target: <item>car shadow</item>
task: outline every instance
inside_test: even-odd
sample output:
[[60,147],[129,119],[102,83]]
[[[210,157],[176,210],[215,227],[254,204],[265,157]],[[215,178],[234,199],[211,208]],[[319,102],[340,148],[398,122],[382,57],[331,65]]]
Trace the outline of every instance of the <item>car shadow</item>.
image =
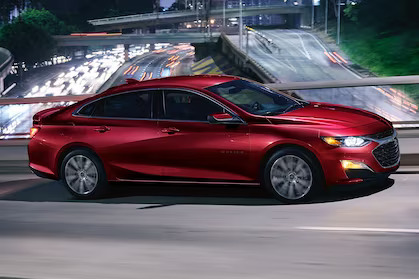
[[[136,184],[128,183],[113,185],[111,193],[106,197],[102,199],[92,200],[78,200],[73,198],[64,188],[59,182],[40,179],[6,183],[27,183],[26,187],[20,187],[25,189],[16,191],[7,195],[0,197],[0,200],[6,200],[36,202],[69,202],[92,203],[117,204],[136,204],[143,205],[137,209],[150,209],[180,204],[215,205],[234,205],[253,206],[284,205],[286,204],[275,199],[271,198],[269,194],[260,187],[216,185],[196,185],[190,184],[186,185],[158,184]],[[394,179],[388,179],[368,186],[357,189],[353,189],[353,185],[336,188],[326,192],[314,199],[303,204],[325,203],[334,202],[358,198],[368,196],[382,191],[392,187],[394,183]],[[5,185],[1,183],[0,187]]]

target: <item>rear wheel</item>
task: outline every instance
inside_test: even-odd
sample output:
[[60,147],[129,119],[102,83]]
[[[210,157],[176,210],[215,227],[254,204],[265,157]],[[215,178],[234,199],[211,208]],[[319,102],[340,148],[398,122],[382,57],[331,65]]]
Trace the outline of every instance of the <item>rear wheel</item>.
[[318,164],[313,158],[305,152],[296,148],[284,148],[273,154],[266,164],[263,171],[263,186],[278,199],[290,203],[294,203],[308,200],[313,197],[316,192],[322,188],[322,178],[320,166]]
[[109,189],[109,187],[103,166],[99,158],[94,154],[86,150],[75,150],[66,155],[61,165],[61,181],[69,192],[76,197],[80,199],[92,199],[101,197],[107,193]]

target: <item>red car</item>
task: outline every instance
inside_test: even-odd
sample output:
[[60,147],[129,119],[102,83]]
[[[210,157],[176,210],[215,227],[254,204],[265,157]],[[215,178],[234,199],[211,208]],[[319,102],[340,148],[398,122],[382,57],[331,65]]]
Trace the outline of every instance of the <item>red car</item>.
[[337,184],[355,184],[374,179],[386,178],[399,167],[400,155],[396,133],[390,122],[371,112],[338,105],[303,101],[270,89],[261,84],[232,76],[184,76],[151,80],[140,82],[129,80],[127,84],[116,87],[67,107],[54,108],[38,112],[33,119],[33,126],[28,150],[31,170],[40,176],[61,180],[68,190],[78,198],[95,198],[103,195],[109,188],[109,182],[121,182],[128,181],[147,182],[151,181],[177,183],[234,184],[262,185],[276,197],[287,202],[294,202],[308,199],[318,190]]

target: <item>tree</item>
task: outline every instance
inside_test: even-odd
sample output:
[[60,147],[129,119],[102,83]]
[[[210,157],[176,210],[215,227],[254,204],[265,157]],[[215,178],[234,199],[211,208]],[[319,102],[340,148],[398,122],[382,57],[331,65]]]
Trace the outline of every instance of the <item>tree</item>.
[[172,5],[167,9],[170,11],[181,10],[185,10],[185,6],[183,2],[182,4],[183,1],[176,0],[176,1],[172,3]]
[[14,56],[16,61],[20,62],[24,62],[28,65],[31,65],[37,62],[47,60],[51,58],[53,54],[55,46],[55,42],[50,34],[42,28],[34,24],[26,23],[20,17],[11,23],[4,26],[0,29],[0,46],[1,46],[11,51]]
[[29,9],[20,15],[20,20],[31,25],[34,25],[44,30],[49,34],[54,35],[63,35],[67,34],[71,32],[71,28],[68,27],[64,22],[60,20],[53,14],[51,12],[44,9],[39,10],[35,9]]
[[[113,16],[135,14],[153,12],[153,0],[74,0],[36,0],[39,4],[40,6],[50,11],[67,24],[77,26],[78,30],[85,31],[93,30],[93,27],[86,22],[88,20]],[[35,0],[32,0],[33,4]]]

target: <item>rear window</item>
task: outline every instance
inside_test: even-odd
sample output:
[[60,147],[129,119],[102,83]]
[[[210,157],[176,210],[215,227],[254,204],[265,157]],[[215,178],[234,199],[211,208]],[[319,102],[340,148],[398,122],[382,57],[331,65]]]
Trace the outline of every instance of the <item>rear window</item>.
[[96,103],[93,103],[89,104],[83,107],[82,108],[78,113],[78,115],[87,116],[91,116],[94,110]]
[[83,107],[78,111],[77,115],[83,116],[94,117],[121,118],[151,118],[151,106],[152,108],[151,99],[152,99],[151,92],[147,91],[148,92],[133,92],[120,94],[103,98],[89,104]]

